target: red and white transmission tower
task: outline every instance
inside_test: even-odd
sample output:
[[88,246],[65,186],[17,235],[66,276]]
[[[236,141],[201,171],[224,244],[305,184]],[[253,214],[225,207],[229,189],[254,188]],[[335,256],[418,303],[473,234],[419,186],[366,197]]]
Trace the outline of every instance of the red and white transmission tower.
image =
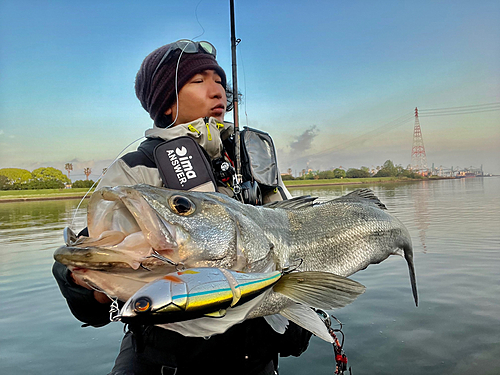
[[422,173],[427,170],[427,166],[426,155],[420,125],[418,115],[418,108],[415,108],[415,120],[413,140],[413,144],[411,158],[411,165],[412,169]]

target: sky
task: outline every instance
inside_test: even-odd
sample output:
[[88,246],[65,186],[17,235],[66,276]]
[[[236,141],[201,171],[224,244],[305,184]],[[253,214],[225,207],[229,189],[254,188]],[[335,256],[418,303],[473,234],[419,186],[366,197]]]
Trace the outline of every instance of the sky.
[[[429,167],[481,167],[487,173],[500,174],[500,6],[499,0],[385,1],[352,0],[348,1],[235,0],[236,37],[241,39],[238,49],[238,87],[243,96],[240,106],[240,126],[247,125],[271,133],[278,151],[280,169],[297,174],[304,168],[324,170],[336,167],[352,168],[381,166],[388,159],[405,167],[410,164],[416,107],[420,110],[419,120]],[[84,179],[83,168],[91,167],[93,180],[128,146],[127,151],[133,151],[152,122],[135,96],[134,85],[135,76],[144,57],[158,47],[179,39],[207,40],[216,46],[218,62],[231,77],[229,1],[215,0],[150,1],[108,0],[69,1],[1,0],[0,5],[0,168],[14,167],[32,170],[38,167],[51,166],[63,170],[65,163],[73,163],[72,179]],[[231,112],[225,118],[232,121]]]

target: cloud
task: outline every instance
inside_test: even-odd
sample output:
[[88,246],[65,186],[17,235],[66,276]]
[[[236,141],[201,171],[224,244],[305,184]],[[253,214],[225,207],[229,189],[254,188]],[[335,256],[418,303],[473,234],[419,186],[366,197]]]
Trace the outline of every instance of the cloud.
[[315,125],[305,130],[302,134],[295,136],[293,141],[284,149],[278,149],[279,160],[280,164],[280,171],[285,171],[289,168],[301,170],[307,166],[309,161],[308,152],[312,148],[313,142],[319,131]]
[[313,126],[306,130],[300,135],[296,137],[295,141],[292,142],[289,146],[291,150],[290,153],[293,155],[300,155],[311,148],[312,142],[317,135],[318,135],[319,131],[315,124]]

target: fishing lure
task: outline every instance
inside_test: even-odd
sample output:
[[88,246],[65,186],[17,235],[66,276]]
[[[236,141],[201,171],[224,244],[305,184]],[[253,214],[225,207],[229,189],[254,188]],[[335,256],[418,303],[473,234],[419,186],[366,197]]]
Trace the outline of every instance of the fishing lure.
[[263,273],[247,273],[218,268],[193,268],[171,273],[146,285],[138,291],[126,302],[117,318],[126,323],[137,322],[148,324],[170,323],[204,316],[215,317],[223,317],[228,308],[237,306],[250,300],[274,285],[279,281],[283,274],[279,271]]

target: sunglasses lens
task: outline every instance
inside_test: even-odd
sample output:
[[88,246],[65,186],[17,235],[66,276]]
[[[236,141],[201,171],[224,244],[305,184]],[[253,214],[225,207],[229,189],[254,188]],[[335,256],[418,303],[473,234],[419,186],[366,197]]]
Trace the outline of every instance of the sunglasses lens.
[[215,58],[216,56],[216,50],[214,46],[208,42],[204,41],[200,41],[199,44],[207,53],[213,55]]
[[210,43],[205,41],[198,42],[194,42],[190,40],[185,39],[179,40],[172,45],[161,59],[151,77],[151,83],[161,65],[168,59],[173,51],[180,50],[184,53],[199,53],[199,46],[207,53],[211,55],[215,58],[216,56],[216,50],[214,46]]
[[188,40],[181,40],[177,42],[176,43],[178,48],[182,50],[185,53],[194,53],[198,52],[197,44],[192,41]]

